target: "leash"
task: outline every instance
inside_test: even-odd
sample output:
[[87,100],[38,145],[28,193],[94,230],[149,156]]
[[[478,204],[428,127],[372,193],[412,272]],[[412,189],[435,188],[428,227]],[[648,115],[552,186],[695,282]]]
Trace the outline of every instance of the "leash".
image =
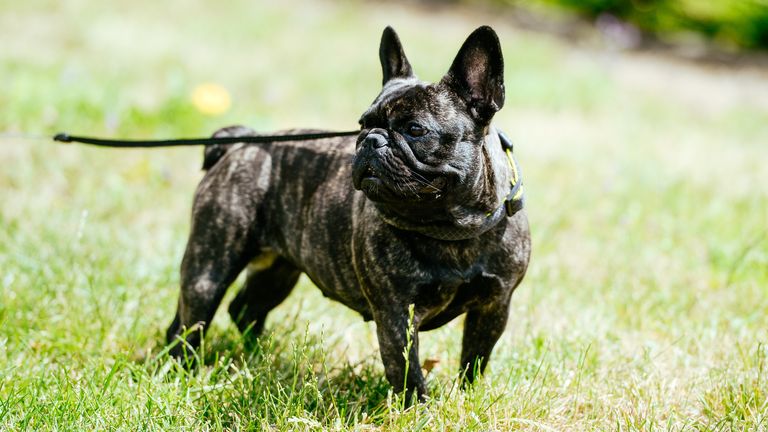
[[55,142],[70,143],[74,142],[104,147],[129,148],[146,148],[176,146],[184,146],[218,144],[255,143],[261,143],[295,141],[303,141],[346,136],[355,136],[359,134],[359,130],[354,131],[326,132],[280,135],[272,135],[229,137],[207,138],[191,138],[160,140],[139,140],[107,139],[69,135],[65,133],[58,133],[52,138]]
[[[66,133],[59,133],[52,137],[54,141],[65,143],[81,143],[103,147],[126,148],[144,148],[222,144],[227,145],[241,143],[262,143],[296,141],[304,141],[346,136],[355,136],[359,134],[359,130],[351,131],[306,133],[297,134],[202,138],[190,138],[159,140],[141,140],[107,139],[70,135]],[[507,217],[511,217],[522,209],[524,205],[524,193],[521,168],[513,155],[514,145],[506,134],[499,130],[498,135],[501,145],[507,156],[509,165],[512,172],[511,188],[502,206],[496,211],[488,215],[488,222],[494,222],[492,226],[505,213]],[[462,238],[462,234],[456,233],[457,238]]]

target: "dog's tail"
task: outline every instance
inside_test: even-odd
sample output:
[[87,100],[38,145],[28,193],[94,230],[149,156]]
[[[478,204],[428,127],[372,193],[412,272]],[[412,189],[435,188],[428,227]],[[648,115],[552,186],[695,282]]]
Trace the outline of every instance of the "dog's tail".
[[[204,158],[202,168],[204,170],[209,170],[223,157],[232,146],[227,144],[210,144],[205,146],[204,153]],[[239,125],[222,128],[217,131],[211,136],[215,138],[224,137],[232,137],[251,136],[256,135],[256,132],[252,129]]]
[[228,145],[218,144],[211,144],[205,146],[204,153],[204,158],[203,162],[202,169],[207,171],[211,168],[226,154]]

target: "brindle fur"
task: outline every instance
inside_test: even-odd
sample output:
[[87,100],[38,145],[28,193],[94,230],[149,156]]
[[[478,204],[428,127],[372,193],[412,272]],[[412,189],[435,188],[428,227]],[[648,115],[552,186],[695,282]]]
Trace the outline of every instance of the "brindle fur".
[[[382,37],[380,51],[385,87],[361,119],[362,130],[357,140],[346,138],[207,148],[204,166],[209,169],[197,189],[193,205],[191,232],[181,267],[181,290],[177,314],[166,335],[170,343],[197,324],[204,330],[213,317],[226,290],[243,269],[247,268],[246,282],[228,308],[239,329],[254,338],[262,331],[267,314],[287,297],[303,271],[326,296],[360,313],[365,320],[374,320],[386,376],[394,389],[423,397],[427,391],[418,356],[418,333],[413,334],[408,368],[404,356],[409,328],[409,305],[414,305],[413,328],[422,331],[437,328],[466,313],[460,365],[469,383],[485,368],[492,350],[507,325],[510,296],[525,274],[530,254],[530,236],[525,212],[503,219],[491,229],[465,240],[445,241],[421,234],[418,228],[471,230],[501,205],[509,189],[510,171],[491,123],[492,115],[503,106],[503,62],[497,37],[490,27],[480,27],[466,40],[447,75],[435,85],[416,80],[396,34],[388,26]],[[240,136],[257,134],[244,126],[220,129],[214,136]],[[429,131],[420,138],[407,134],[410,121],[417,121]],[[187,342],[196,348],[202,331],[186,332]],[[173,348],[174,355],[183,355],[184,343]]]

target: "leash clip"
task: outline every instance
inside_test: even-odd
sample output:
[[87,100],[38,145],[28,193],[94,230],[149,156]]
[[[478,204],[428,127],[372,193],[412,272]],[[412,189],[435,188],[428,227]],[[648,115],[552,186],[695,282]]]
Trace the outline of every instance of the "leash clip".
[[497,129],[497,133],[502,147],[505,151],[513,152],[514,150],[514,146],[511,140],[503,131]]
[[71,143],[72,141],[71,137],[67,133],[61,132],[62,133],[57,133],[53,138],[54,141],[65,143]]
[[519,166],[513,155],[514,145],[508,136],[503,131],[499,130],[497,132],[502,147],[508,159],[509,165],[512,171],[511,189],[504,202],[505,211],[507,216],[511,217],[518,212],[524,207],[524,195],[522,181],[522,174]]

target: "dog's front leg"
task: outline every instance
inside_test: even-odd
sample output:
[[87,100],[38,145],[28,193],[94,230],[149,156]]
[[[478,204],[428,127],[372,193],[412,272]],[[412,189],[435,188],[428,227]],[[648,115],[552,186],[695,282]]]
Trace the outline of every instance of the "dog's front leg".
[[401,393],[405,390],[406,405],[410,405],[415,390],[418,400],[423,400],[427,392],[425,379],[421,371],[418,352],[418,318],[409,312],[409,305],[398,305],[377,311],[374,315],[380,351],[387,379],[397,393]]
[[509,299],[485,305],[467,312],[464,324],[464,330],[462,343],[461,364],[465,384],[474,382],[477,375],[482,373],[487,365],[493,349],[506,327],[508,317]]

